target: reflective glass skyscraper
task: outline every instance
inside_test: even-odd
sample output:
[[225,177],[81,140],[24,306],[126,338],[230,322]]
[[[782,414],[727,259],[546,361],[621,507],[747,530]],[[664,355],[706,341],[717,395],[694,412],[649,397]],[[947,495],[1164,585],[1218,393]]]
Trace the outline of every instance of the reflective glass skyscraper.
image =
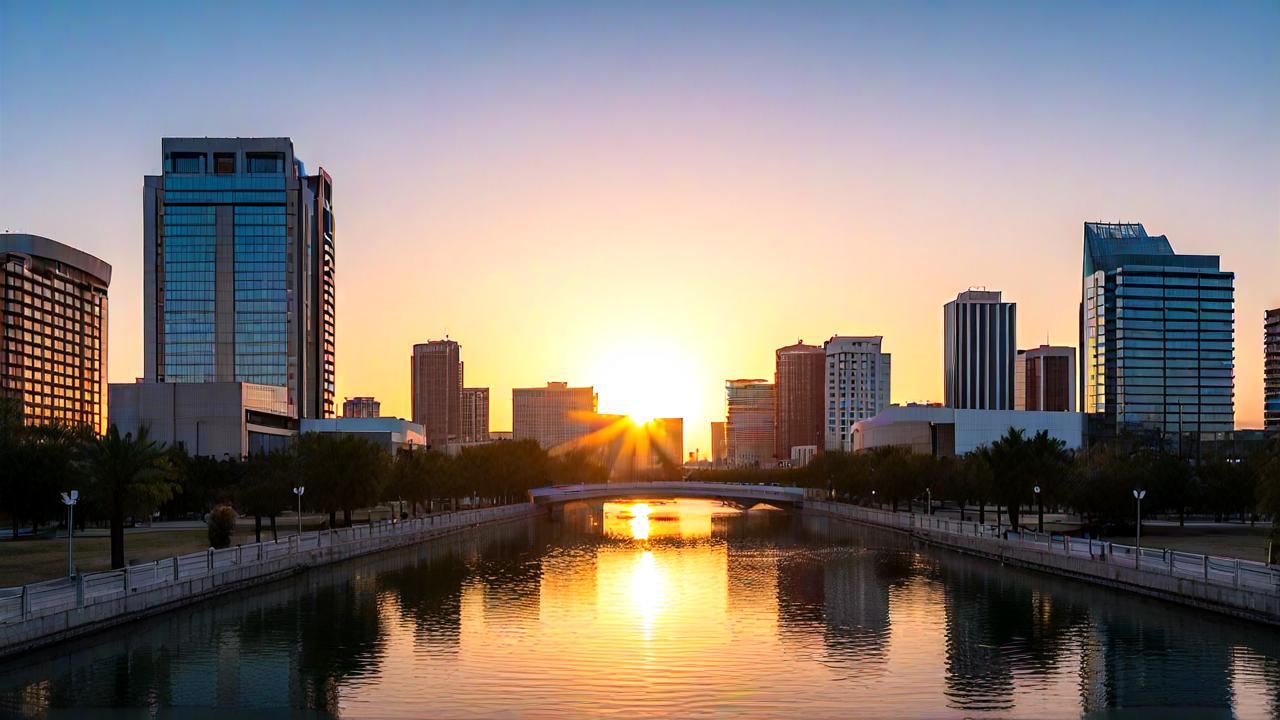
[[331,177],[321,168],[316,175],[307,175],[288,138],[163,138],[163,175],[144,177],[145,269],[145,377],[146,381],[188,383],[239,381],[287,387],[290,413],[293,417],[321,418],[334,416],[335,366],[335,254]]
[[1141,224],[1085,223],[1081,316],[1081,409],[1089,415],[1091,433],[1104,436],[1124,430],[1145,430],[1165,436],[1232,431],[1234,424],[1233,385],[1233,273],[1220,270],[1218,256],[1175,254],[1166,236],[1149,236]]

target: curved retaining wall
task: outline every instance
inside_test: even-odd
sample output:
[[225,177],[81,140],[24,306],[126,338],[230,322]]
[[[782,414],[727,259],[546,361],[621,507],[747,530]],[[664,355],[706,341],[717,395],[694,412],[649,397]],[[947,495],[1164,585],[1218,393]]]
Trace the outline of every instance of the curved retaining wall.
[[482,525],[534,517],[547,511],[529,503],[441,514],[395,523],[385,522],[331,531],[310,532],[288,538],[283,542],[266,542],[176,557],[119,570],[7,589],[0,596],[0,657],[12,655],[171,610],[231,592],[280,579],[315,566],[331,564],[469,530]]
[[806,500],[803,506],[804,512],[902,532],[929,544],[1030,569],[1037,570],[1268,624],[1280,625],[1280,574],[1273,567],[1232,558],[1218,558],[1147,548],[1138,549],[1106,542],[1029,533],[1003,532],[996,526],[902,513],[890,513],[846,504]]

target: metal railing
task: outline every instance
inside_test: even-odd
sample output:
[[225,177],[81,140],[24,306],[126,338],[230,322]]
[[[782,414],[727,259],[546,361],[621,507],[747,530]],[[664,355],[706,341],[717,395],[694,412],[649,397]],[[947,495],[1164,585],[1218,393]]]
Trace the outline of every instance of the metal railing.
[[324,548],[359,549],[359,544],[430,534],[530,512],[528,504],[519,504],[446,513],[395,522],[384,520],[369,524],[332,530],[310,531],[277,540],[203,551],[130,566],[124,569],[91,573],[0,589],[0,624],[12,623],[114,600],[142,591],[201,577],[214,577],[227,572],[291,558],[295,567],[308,559],[306,554]]
[[806,506],[820,508],[825,512],[871,524],[908,530],[983,538],[1004,546],[1040,549],[1045,552],[1181,578],[1193,579],[1224,586],[1269,592],[1280,592],[1280,566],[1234,558],[1211,556],[1159,548],[1133,546],[1106,541],[1025,530],[1016,531],[997,525],[985,524],[911,513],[898,513],[840,503],[807,501]]

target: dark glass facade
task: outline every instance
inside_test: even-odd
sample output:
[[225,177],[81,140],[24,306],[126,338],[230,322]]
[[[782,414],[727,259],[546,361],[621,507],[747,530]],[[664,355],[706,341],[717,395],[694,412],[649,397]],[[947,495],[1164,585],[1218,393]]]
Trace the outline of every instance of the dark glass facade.
[[1165,236],[1148,236],[1141,224],[1086,223],[1085,227],[1083,292],[1081,310],[1081,408],[1090,415],[1092,433],[1106,435],[1125,430],[1146,430],[1162,434],[1227,432],[1234,429],[1233,378],[1233,332],[1234,274],[1220,270],[1218,256],[1177,255]]
[[1269,431],[1280,431],[1280,308],[1266,310],[1264,324],[1264,417],[1265,429]]
[[288,138],[167,138],[163,140],[164,175],[147,177],[144,210],[146,229],[146,380],[187,383],[239,381],[286,387],[294,417],[333,417],[335,408],[335,257],[331,178],[322,170],[308,177]]
[[25,424],[60,424],[72,426],[88,426],[99,432],[105,429],[107,297],[111,266],[85,253],[38,235],[0,233],[0,286],[5,294],[0,324],[0,395],[20,402]]

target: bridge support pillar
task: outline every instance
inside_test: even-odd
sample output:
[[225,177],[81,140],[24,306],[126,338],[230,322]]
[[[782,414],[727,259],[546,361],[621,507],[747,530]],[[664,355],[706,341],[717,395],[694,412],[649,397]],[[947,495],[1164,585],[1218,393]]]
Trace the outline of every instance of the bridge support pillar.
[[564,519],[564,513],[565,503],[556,503],[551,505],[549,515],[552,522],[563,523]]

